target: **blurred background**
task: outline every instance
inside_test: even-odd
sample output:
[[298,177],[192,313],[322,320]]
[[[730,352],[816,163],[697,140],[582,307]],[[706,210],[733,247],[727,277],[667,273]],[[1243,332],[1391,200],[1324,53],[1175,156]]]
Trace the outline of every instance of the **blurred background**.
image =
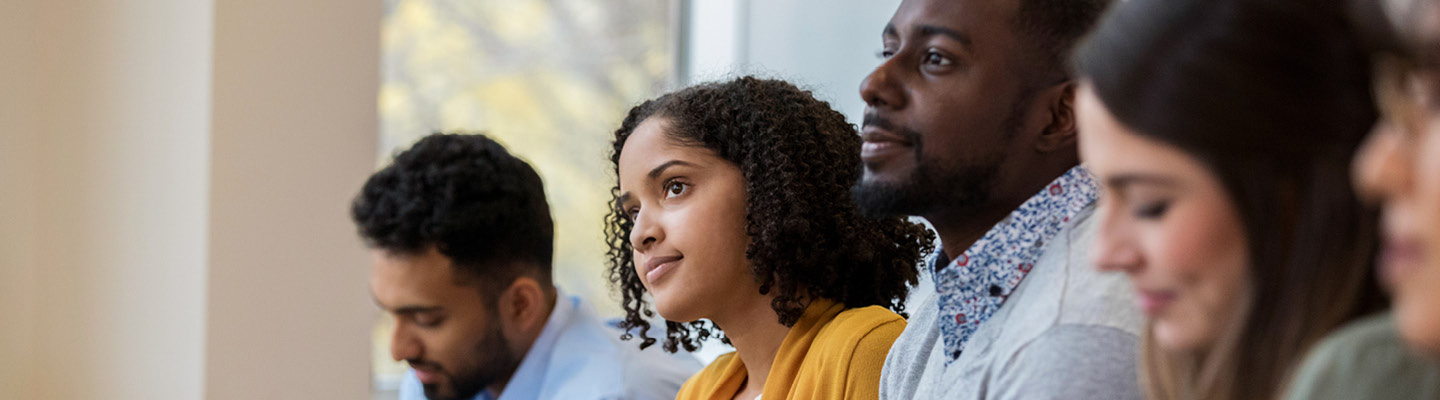
[[[487,132],[536,167],[544,180],[557,224],[556,283],[613,317],[621,313],[605,281],[601,221],[613,177],[607,157],[611,134],[629,107],[684,85],[750,74],[787,79],[815,92],[858,124],[863,106],[856,87],[878,60],[879,34],[899,0],[245,0],[0,0],[0,317],[0,399],[390,399],[405,367],[388,359],[388,320],[369,299],[367,256],[347,217],[347,204],[367,175],[424,134],[441,131]],[[724,350],[711,345],[702,360]]]

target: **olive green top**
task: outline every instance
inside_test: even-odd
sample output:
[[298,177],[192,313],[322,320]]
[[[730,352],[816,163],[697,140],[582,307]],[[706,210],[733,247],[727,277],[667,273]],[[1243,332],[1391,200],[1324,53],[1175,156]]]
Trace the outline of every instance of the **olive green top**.
[[1440,399],[1440,368],[1436,362],[1414,353],[1399,336],[1392,315],[1387,313],[1356,321],[1333,333],[1316,345],[1296,371],[1290,389],[1284,398],[1288,400],[1354,399]]

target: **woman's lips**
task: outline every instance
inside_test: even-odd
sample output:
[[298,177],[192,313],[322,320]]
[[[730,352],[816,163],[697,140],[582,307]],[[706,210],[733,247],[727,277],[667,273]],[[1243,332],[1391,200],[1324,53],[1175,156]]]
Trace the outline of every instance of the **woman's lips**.
[[1392,288],[1400,284],[1417,269],[1421,261],[1419,241],[1403,237],[1392,237],[1385,240],[1380,254],[1380,271],[1381,279]]
[[647,261],[646,266],[646,280],[652,284],[661,277],[678,266],[679,262],[684,256],[675,256],[655,257]]
[[1172,292],[1166,291],[1137,290],[1136,295],[1136,301],[1138,305],[1145,314],[1150,317],[1154,317],[1175,300],[1176,295]]

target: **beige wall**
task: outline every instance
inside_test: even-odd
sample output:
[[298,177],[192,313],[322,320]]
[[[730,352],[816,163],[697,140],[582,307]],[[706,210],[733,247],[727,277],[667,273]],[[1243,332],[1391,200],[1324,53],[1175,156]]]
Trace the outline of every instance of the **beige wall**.
[[36,366],[38,397],[50,399],[103,398],[197,398],[203,388],[204,272],[208,105],[210,10],[208,3],[182,0],[118,2],[108,1],[54,0],[40,2],[38,48],[40,140],[40,207],[38,227],[39,253]]
[[377,137],[376,99],[378,82],[380,1],[312,0],[300,4],[290,0],[218,0],[216,10],[211,238],[206,398],[213,399],[360,399],[369,397],[369,333],[375,310],[368,291],[368,261],[348,217],[348,202],[374,168]]
[[345,218],[346,200],[374,165],[379,2],[234,0],[20,0],[0,2],[0,111],[0,316],[0,398],[51,399],[350,399],[367,397],[370,304],[364,282],[364,255]]
[[[37,207],[35,189],[38,166],[36,154],[40,137],[37,130],[36,105],[32,98],[36,94],[34,81],[37,77],[33,57],[6,57],[0,64],[0,106],[0,314],[7,320],[0,328],[0,392],[20,398],[35,398],[32,371],[35,341],[36,264],[37,258],[35,232]],[[8,2],[0,2],[0,55],[36,55],[36,6],[29,2]]]

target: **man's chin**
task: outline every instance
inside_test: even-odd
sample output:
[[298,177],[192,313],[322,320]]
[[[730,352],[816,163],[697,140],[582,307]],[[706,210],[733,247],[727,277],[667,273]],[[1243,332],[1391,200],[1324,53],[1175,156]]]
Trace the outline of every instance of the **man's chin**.
[[864,215],[873,218],[916,215],[917,210],[913,206],[913,199],[910,199],[907,179],[901,179],[893,177],[887,177],[881,174],[872,174],[867,170],[860,180],[852,188],[852,200]]
[[856,185],[866,185],[889,184],[900,181],[898,174],[894,171],[874,168],[867,165],[863,170],[861,177]]
[[474,398],[484,388],[467,389],[465,391],[470,393],[463,393],[459,391],[452,385],[443,385],[439,383],[433,384],[422,384],[425,395],[428,400],[466,400]]
[[427,400],[445,400],[454,399],[453,391],[446,389],[442,389],[439,384],[423,384],[424,393]]
[[861,183],[869,181],[888,182],[892,184],[899,184],[911,179],[917,167],[912,157],[895,157],[878,160],[870,160],[862,161],[863,171],[861,179]]
[[908,163],[888,162],[890,163],[875,164],[867,163],[863,164],[862,174],[855,186],[860,187],[889,188],[893,190],[899,188],[904,188],[912,185],[915,178],[916,170],[915,165]]

